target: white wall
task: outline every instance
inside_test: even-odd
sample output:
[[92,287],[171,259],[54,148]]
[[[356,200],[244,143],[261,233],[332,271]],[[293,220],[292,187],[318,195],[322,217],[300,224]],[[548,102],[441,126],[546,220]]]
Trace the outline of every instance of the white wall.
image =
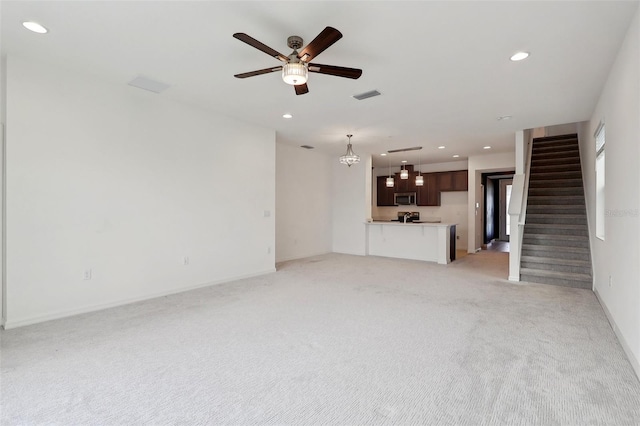
[[315,151],[277,143],[276,148],[276,260],[278,262],[332,252],[332,164],[335,159]]
[[6,299],[5,293],[6,289],[5,282],[5,271],[4,258],[5,231],[4,227],[5,211],[5,154],[4,156],[5,145],[4,141],[6,117],[6,99],[5,95],[6,89],[6,58],[1,56],[0,61],[0,227],[1,231],[0,246],[0,326],[4,324],[6,307],[5,305]]
[[562,135],[573,134],[577,132],[577,123],[566,123],[568,124],[563,124],[545,127],[545,136],[549,137]]
[[336,157],[332,162],[332,181],[333,207],[332,211],[333,247],[332,252],[360,255],[366,255],[367,247],[365,221],[371,218],[371,189],[372,181],[371,156],[360,152],[356,149],[357,154],[361,156],[361,163],[348,167],[339,163]]
[[515,152],[509,152],[505,153],[501,153],[482,155],[469,157],[468,162],[468,176],[469,180],[468,191],[468,252],[472,253],[480,249],[482,244],[482,238],[481,219],[482,211],[475,206],[478,202],[482,207],[481,174],[487,172],[515,170]]
[[[640,183],[640,47],[639,10],[636,14],[610,73],[590,121],[580,125],[580,145],[594,272],[594,288],[639,377],[640,374]],[[605,241],[595,238],[595,147],[594,134],[601,120],[605,122],[606,129],[605,202]]]
[[[8,328],[91,310],[274,270],[275,220],[275,131],[220,117],[211,112],[167,101],[162,96],[125,85],[107,84],[74,71],[9,57],[7,65],[6,187],[7,207],[7,323]],[[91,268],[92,280],[83,280],[84,271]],[[189,265],[183,265],[183,257],[189,257]]]

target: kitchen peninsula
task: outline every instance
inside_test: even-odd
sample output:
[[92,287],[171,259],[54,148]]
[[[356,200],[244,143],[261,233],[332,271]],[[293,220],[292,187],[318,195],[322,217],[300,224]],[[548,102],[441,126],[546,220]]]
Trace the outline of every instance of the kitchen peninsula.
[[448,264],[455,259],[455,247],[456,223],[432,223],[418,222],[404,223],[400,221],[374,221],[366,223],[367,249],[367,255],[400,258],[436,262],[440,264]]

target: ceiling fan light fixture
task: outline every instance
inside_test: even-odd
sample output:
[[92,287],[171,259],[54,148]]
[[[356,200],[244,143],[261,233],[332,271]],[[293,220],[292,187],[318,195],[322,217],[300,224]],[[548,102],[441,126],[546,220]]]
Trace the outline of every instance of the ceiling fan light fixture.
[[350,140],[352,136],[351,134],[347,135],[347,136],[349,140],[347,147],[347,151],[345,155],[341,156],[339,160],[341,164],[345,164],[349,167],[352,165],[360,162],[360,157],[353,152],[352,145],[350,141]]
[[300,62],[292,62],[285,64],[282,68],[282,77],[284,82],[290,85],[301,85],[306,83],[308,78],[308,71],[307,67],[304,63]]

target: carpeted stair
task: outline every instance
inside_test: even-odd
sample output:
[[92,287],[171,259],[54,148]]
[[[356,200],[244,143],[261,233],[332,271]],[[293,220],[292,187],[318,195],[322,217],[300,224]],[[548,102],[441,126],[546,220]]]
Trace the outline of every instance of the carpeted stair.
[[524,281],[588,289],[592,289],[592,274],[586,213],[577,134],[533,139],[533,143],[526,217],[523,236],[520,277]]

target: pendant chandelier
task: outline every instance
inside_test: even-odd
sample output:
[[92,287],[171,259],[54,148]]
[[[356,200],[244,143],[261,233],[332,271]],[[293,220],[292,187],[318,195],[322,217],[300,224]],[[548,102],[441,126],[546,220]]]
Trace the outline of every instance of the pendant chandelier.
[[350,140],[353,135],[349,134],[348,136],[347,134],[348,140],[349,139],[347,147],[347,151],[345,155],[341,156],[339,160],[341,164],[345,164],[349,167],[353,164],[359,163],[360,161],[360,157],[353,152],[352,145]]

